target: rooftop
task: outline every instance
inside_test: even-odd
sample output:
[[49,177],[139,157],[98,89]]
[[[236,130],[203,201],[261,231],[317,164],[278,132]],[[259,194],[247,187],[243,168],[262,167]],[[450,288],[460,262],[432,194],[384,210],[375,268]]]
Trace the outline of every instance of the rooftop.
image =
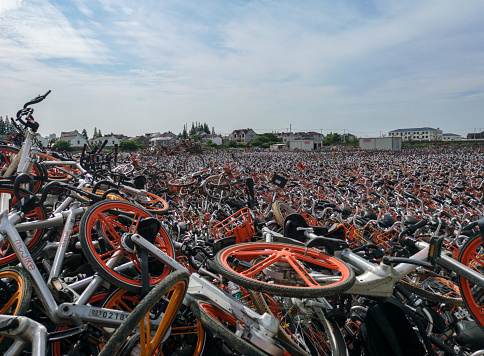
[[423,131],[441,131],[438,129],[436,129],[428,127],[421,127],[419,128],[411,128],[399,129],[391,131],[389,131],[394,133],[398,132],[406,132]]

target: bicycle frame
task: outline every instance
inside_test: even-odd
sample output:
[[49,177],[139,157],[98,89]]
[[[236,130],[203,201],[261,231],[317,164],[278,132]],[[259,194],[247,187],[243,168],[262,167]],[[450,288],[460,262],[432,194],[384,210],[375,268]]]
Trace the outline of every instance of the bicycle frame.
[[[16,213],[8,214],[10,194],[2,193],[0,199],[0,246],[6,237],[22,265],[31,276],[33,285],[46,311],[47,316],[54,322],[60,325],[66,325],[72,323],[73,320],[80,320],[83,322],[92,322],[104,326],[111,326],[118,327],[128,317],[129,312],[83,305],[81,303],[87,303],[94,292],[104,281],[102,278],[96,275],[90,279],[88,284],[84,291],[74,303],[63,303],[58,305],[52,293],[50,288],[56,289],[52,282],[52,280],[58,272],[62,258],[57,257],[49,278],[49,284],[45,282],[32,257],[15,226],[19,222],[22,217],[22,213]],[[67,229],[61,240],[61,244],[69,238],[68,230],[72,230],[69,223]],[[109,263],[113,268],[118,260],[115,255]],[[153,319],[153,325],[157,325],[157,321]],[[54,220],[59,222],[59,216]],[[62,251],[66,252],[62,249],[57,252]]]
[[243,323],[243,325],[238,322],[236,326],[237,328],[236,335],[244,338],[248,340],[254,345],[271,355],[281,355],[285,352],[274,342],[274,338],[277,334],[279,325],[279,321],[274,317],[264,312],[262,316],[238,300],[232,297],[227,293],[202,277],[197,273],[191,274],[185,303],[189,304],[197,300],[205,300],[214,303],[219,307],[230,314]]
[[0,322],[5,322],[10,321],[13,323],[12,327],[4,331],[0,331],[0,335],[11,337],[15,340],[11,347],[6,352],[3,356],[14,356],[21,355],[23,351],[28,344],[32,345],[31,356],[43,356],[46,354],[48,334],[45,326],[29,318],[21,316],[0,315]]

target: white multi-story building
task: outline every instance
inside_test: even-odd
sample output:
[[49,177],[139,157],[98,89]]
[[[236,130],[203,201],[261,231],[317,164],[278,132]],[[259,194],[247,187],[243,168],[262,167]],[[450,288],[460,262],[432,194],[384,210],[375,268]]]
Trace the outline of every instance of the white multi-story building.
[[413,128],[399,129],[391,131],[387,134],[391,137],[401,137],[403,141],[443,141],[443,131],[438,128],[436,129],[428,127],[423,127],[421,128]]

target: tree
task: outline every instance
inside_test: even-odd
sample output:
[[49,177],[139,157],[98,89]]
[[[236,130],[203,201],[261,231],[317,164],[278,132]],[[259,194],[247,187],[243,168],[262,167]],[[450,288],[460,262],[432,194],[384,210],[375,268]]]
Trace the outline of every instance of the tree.
[[86,140],[88,139],[88,135],[86,129],[83,129],[81,134]]
[[120,149],[124,151],[136,151],[138,148],[139,147],[137,141],[133,140],[128,140],[130,141],[121,141],[119,145]]
[[234,148],[238,145],[237,144],[235,140],[231,140],[227,142],[226,147],[230,148]]
[[101,130],[98,130],[98,136],[96,137],[103,137],[102,132],[101,134]]
[[264,143],[266,143],[270,145],[272,143],[277,143],[281,141],[275,134],[271,133],[264,133],[264,134],[257,137],[251,144],[253,146],[263,146]]
[[3,119],[3,116],[0,116],[0,134],[3,134],[1,135],[5,134],[5,123]]
[[332,133],[332,132],[330,133],[324,137],[323,142],[324,145],[329,145],[341,143],[342,141],[341,135],[340,135],[337,133]]
[[54,149],[55,149],[59,152],[65,151],[69,151],[71,150],[71,146],[70,142],[63,140],[58,140],[54,145]]
[[92,138],[94,139],[98,137],[98,134],[97,129],[95,126],[94,131]]
[[204,123],[203,126],[203,131],[208,134],[210,134],[210,130],[207,123]]

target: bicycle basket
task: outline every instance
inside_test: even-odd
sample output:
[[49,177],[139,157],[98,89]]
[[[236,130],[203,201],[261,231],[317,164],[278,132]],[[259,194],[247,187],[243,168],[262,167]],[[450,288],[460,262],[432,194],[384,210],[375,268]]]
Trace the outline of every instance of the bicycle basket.
[[252,218],[250,212],[249,208],[242,208],[242,209],[233,214],[222,221],[218,223],[213,226],[212,235],[214,238],[218,239],[230,236],[236,236],[236,243],[240,243],[247,242],[255,235],[255,229]]

